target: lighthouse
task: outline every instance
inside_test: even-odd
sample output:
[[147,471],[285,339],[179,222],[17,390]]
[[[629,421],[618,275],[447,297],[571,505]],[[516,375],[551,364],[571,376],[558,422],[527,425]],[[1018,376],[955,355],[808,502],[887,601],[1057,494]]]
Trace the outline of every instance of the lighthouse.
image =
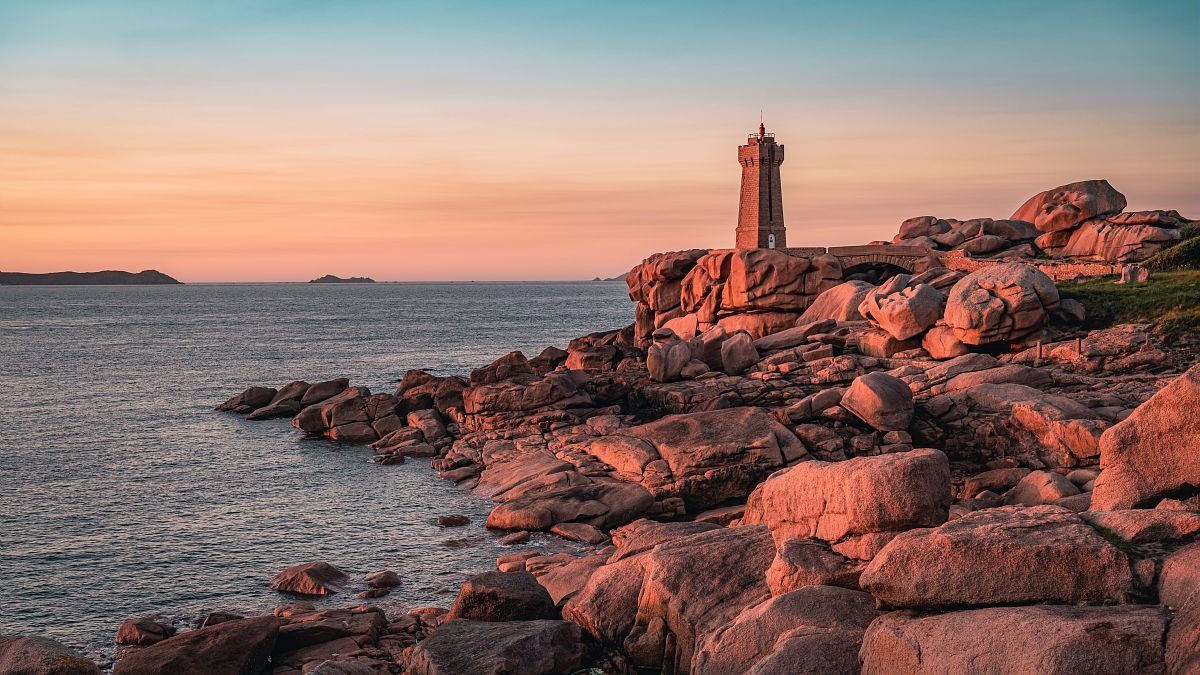
[[735,244],[737,248],[786,248],[786,238],[779,168],[784,159],[784,146],[775,142],[774,134],[766,133],[765,124],[760,123],[758,134],[749,134],[746,144],[738,146],[738,157],[742,170],[739,212]]

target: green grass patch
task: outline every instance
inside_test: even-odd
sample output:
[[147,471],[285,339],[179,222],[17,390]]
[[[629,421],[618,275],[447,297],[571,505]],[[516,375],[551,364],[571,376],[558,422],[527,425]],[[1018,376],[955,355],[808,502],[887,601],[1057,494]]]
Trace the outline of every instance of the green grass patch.
[[1153,271],[1186,270],[1200,270],[1200,237],[1194,236],[1160,252],[1143,263],[1145,267]]
[[1188,331],[1200,331],[1200,270],[1179,270],[1166,272],[1152,272],[1149,283],[1142,285],[1123,285],[1114,283],[1116,277],[1105,277],[1079,284],[1064,282],[1057,284],[1062,297],[1075,299],[1083,304],[1087,312],[1085,328],[1101,328],[1122,323],[1146,322],[1155,324],[1168,333]]

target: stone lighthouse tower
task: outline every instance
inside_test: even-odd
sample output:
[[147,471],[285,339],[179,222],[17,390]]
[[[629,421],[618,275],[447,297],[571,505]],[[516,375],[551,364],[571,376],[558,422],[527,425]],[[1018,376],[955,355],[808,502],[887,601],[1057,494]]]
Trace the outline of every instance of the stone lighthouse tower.
[[775,142],[774,135],[766,133],[764,124],[760,123],[758,133],[749,135],[746,144],[738,147],[738,157],[742,170],[739,215],[736,233],[736,248],[786,248],[786,241],[779,167],[784,160],[784,146]]

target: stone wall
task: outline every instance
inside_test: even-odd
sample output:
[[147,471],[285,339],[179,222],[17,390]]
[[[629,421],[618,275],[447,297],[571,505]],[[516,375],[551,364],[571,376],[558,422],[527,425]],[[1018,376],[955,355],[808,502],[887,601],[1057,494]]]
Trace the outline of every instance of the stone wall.
[[[1020,261],[1037,268],[1055,281],[1064,281],[1084,277],[1095,277],[1120,274],[1122,265],[1087,261],[1068,261],[1025,259]],[[937,252],[945,267],[958,271],[969,273],[1004,261],[993,259],[976,259],[969,257],[962,249]]]

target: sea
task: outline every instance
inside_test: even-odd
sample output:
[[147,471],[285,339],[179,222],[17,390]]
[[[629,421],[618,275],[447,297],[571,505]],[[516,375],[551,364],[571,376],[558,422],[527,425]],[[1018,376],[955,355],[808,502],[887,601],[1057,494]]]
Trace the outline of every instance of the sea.
[[[483,526],[491,501],[438,478],[425,459],[389,467],[373,464],[370,449],[305,437],[285,420],[254,422],[212,408],[247,387],[346,377],[377,392],[392,392],[407,369],[421,368],[438,375],[465,374],[515,349],[532,356],[548,345],[564,346],[573,337],[630,324],[634,309],[621,282],[537,283],[461,283],[293,284],[194,284],[171,286],[0,287],[0,635],[31,634],[51,637],[93,655],[111,654],[116,628],[127,616],[162,616],[182,627],[215,610],[260,615],[292,600],[267,588],[269,578],[292,564],[325,559],[357,578],[378,569],[396,570],[404,581],[390,596],[374,601],[391,613],[424,606],[448,606],[464,577],[490,569],[507,549]],[[469,526],[441,529],[435,519],[444,514],[466,514]],[[333,607],[362,602],[346,593],[319,602]],[[532,546],[560,551],[563,543],[537,535]]]

